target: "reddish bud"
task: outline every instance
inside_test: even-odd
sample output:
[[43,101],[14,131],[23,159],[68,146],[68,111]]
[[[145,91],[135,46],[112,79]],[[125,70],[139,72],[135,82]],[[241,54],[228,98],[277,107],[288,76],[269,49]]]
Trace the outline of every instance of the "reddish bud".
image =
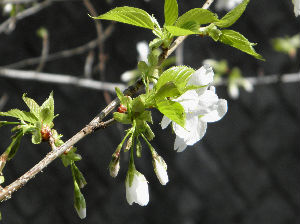
[[122,104],[118,107],[117,111],[120,113],[125,113],[127,111],[127,107]]
[[51,129],[47,126],[43,126],[41,130],[41,134],[43,142],[44,141],[49,141],[49,139],[51,135]]

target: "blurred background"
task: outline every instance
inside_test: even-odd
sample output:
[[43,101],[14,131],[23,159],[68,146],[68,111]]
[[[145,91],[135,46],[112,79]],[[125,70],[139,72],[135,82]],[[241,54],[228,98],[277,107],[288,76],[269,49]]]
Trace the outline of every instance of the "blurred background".
[[[112,154],[124,135],[126,127],[114,124],[85,138],[76,145],[83,159],[77,164],[89,184],[82,190],[87,202],[87,218],[80,221],[73,207],[73,184],[70,170],[64,167],[60,160],[55,161],[7,201],[0,204],[2,223],[12,224],[89,223],[125,223],[151,223],[214,224],[218,223],[269,224],[292,224],[300,222],[300,161],[299,157],[300,117],[300,81],[286,83],[282,82],[256,85],[251,93],[241,89],[237,99],[230,98],[226,86],[217,86],[218,97],[228,99],[228,112],[222,120],[208,125],[207,133],[200,142],[180,153],[173,151],[174,136],[170,127],[162,131],[159,124],[162,115],[154,113],[155,124],[151,126],[157,135],[152,144],[168,165],[169,183],[165,186],[160,185],[153,170],[149,150],[144,146],[142,158],[136,160],[136,167],[149,181],[150,201],[148,206],[128,205],[125,196],[125,179],[128,161],[127,153],[121,154],[121,169],[117,178],[111,178],[107,169]],[[138,53],[135,45],[141,41],[150,41],[154,38],[151,31],[123,24],[102,21],[100,29],[87,14],[102,14],[114,7],[128,5],[141,8],[154,15],[163,24],[163,1],[114,0],[47,0],[37,2],[18,5],[17,14],[11,17],[3,12],[0,16],[0,111],[7,111],[13,108],[27,109],[21,98],[24,92],[41,104],[54,90],[55,110],[60,116],[56,118],[55,127],[67,140],[88,123],[115,95],[110,92],[81,87],[76,84],[59,84],[8,77],[6,69],[15,69],[21,73],[28,70],[54,74],[62,74],[74,77],[126,84],[120,78],[122,73],[136,68]],[[291,1],[273,0],[252,0],[243,15],[232,28],[243,34],[252,42],[258,43],[255,48],[267,61],[260,61],[233,48],[214,42],[211,38],[194,36],[185,41],[182,49],[183,63],[196,69],[202,65],[203,60],[210,58],[217,60],[226,59],[229,67],[239,67],[244,77],[263,77],[296,73],[300,71],[300,57],[299,50],[293,56],[273,50],[271,39],[279,37],[292,36],[300,32],[300,17],[295,17]],[[15,180],[45,156],[49,150],[48,144],[32,145],[29,137],[25,136],[17,155],[8,163],[3,171],[6,179],[3,187]],[[179,0],[179,14],[183,13],[192,8],[201,7],[204,1]],[[10,127],[1,127],[0,132],[0,148],[1,154],[10,143]],[[38,11],[22,17],[17,15],[33,8]],[[221,16],[225,14],[225,10],[217,11],[214,3],[210,8]],[[97,38],[105,40],[98,46]]]

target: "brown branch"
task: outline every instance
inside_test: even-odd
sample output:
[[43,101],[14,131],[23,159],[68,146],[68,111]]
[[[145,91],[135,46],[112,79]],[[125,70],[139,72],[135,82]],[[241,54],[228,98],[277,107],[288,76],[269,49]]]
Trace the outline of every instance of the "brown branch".
[[[95,39],[81,46],[74,48],[57,52],[52,54],[49,54],[45,61],[46,62],[55,60],[63,58],[66,58],[82,54],[88,51],[97,47],[98,41],[99,40]],[[3,66],[3,67],[10,68],[19,68],[27,66],[39,64],[41,57],[34,57],[36,58],[31,58],[27,59],[11,64]],[[113,30],[113,24],[112,24],[106,28],[102,37],[101,42],[104,42],[111,34]]]
[[[0,201],[4,201],[10,199],[12,194],[16,191],[22,187],[37,174],[39,173],[53,161],[68,149],[74,145],[80,140],[93,132],[98,129],[106,127],[110,123],[114,122],[113,118],[106,122],[101,121],[111,112],[115,109],[120,102],[118,98],[115,98],[112,102],[95,117],[89,124],[67,141],[61,146],[55,150],[48,153],[44,159],[43,159],[37,164],[22,176],[12,183],[4,188],[0,190]],[[124,91],[124,94],[131,96],[139,90],[144,85],[142,80],[138,80],[135,84]],[[163,53],[161,58],[166,59],[176,48],[183,40],[182,40]],[[164,60],[160,59],[160,63]]]
[[[99,52],[98,55],[99,65],[100,79],[101,81],[105,81],[105,73],[106,57],[104,51],[104,46],[102,42],[101,41],[103,34],[103,29],[100,20],[94,20],[95,25],[97,33],[98,41],[98,48]],[[83,0],[84,4],[89,11],[92,16],[95,17],[97,16],[96,10],[95,9],[91,2],[88,0]],[[106,91],[103,92],[103,93],[105,101],[108,104],[111,100],[111,98],[108,92]]]

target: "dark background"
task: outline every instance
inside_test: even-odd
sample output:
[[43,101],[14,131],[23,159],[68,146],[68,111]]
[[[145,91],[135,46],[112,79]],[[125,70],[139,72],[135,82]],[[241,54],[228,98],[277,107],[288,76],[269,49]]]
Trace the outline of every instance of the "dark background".
[[[153,128],[156,134],[153,144],[158,152],[167,162],[170,182],[165,186],[160,185],[153,171],[149,151],[145,146],[142,158],[136,160],[137,169],[144,174],[149,182],[150,202],[145,208],[137,205],[128,206],[125,196],[125,186],[124,182],[127,169],[128,156],[125,152],[121,158],[121,170],[116,180],[110,177],[107,169],[111,156],[124,134],[119,131],[125,128],[114,125],[85,138],[76,145],[83,159],[78,165],[84,174],[88,184],[83,190],[87,203],[87,218],[83,221],[78,218],[73,207],[73,188],[70,170],[63,167],[59,160],[54,162],[10,199],[0,205],[3,219],[2,223],[12,224],[85,223],[140,223],[179,223],[188,224],[201,223],[206,224],[227,223],[262,224],[299,223],[300,200],[299,119],[299,83],[277,84],[257,86],[252,94],[242,91],[238,100],[230,100],[224,87],[217,87],[218,97],[228,99],[229,111],[220,122],[209,124],[205,138],[182,153],[176,153],[173,149],[174,136],[170,128],[162,131],[159,126],[161,115],[155,112]],[[184,63],[197,69],[206,58],[227,59],[231,66],[239,66],[245,76],[255,76],[259,73],[270,74],[292,73],[299,71],[299,54],[293,61],[287,56],[273,51],[270,44],[270,38],[300,33],[300,18],[295,18],[291,1],[269,0],[252,0],[244,15],[232,28],[242,33],[252,42],[257,42],[256,50],[266,58],[267,62],[262,62],[232,48],[213,42],[210,38],[190,37],[184,42]],[[50,53],[79,46],[95,38],[96,34],[94,23],[87,15],[87,11],[81,1],[56,2],[46,9],[17,23],[16,29],[10,34],[0,34],[0,67],[23,59],[40,56],[42,40],[36,36],[36,30],[42,26],[48,29],[50,36]],[[55,123],[56,128],[67,140],[83,127],[106,105],[102,92],[63,85],[52,85],[30,81],[11,80],[0,77],[0,97],[7,93],[8,101],[1,110],[6,111],[13,108],[27,109],[20,98],[25,92],[41,104],[53,89],[56,105],[56,113],[60,114]],[[105,51],[107,55],[106,80],[120,83],[120,73],[136,67],[136,42],[144,40],[150,41],[153,37],[150,31],[128,25],[116,24],[114,32],[105,43]],[[5,184],[9,184],[37,163],[50,150],[46,143],[37,146],[30,143],[30,137],[25,137],[17,155],[4,169],[6,180]],[[114,1],[111,6],[104,1],[91,0],[100,15],[115,6],[129,5],[142,8],[155,15],[161,24],[163,20],[163,1]],[[82,77],[86,54],[66,59],[57,60],[46,64],[44,72],[67,74]],[[0,151],[3,152],[9,143],[10,131],[9,127],[0,129]],[[194,7],[201,7],[204,1],[179,1],[180,14]],[[108,22],[102,22],[103,26],[107,28]],[[4,21],[7,17],[0,17],[0,21]],[[36,69],[30,66],[22,69]],[[93,78],[98,79],[97,72]]]

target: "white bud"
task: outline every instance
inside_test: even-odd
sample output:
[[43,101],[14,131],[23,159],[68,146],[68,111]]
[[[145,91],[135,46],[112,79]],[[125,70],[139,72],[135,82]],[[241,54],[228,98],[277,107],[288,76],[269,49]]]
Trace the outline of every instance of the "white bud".
[[159,181],[162,185],[166,185],[169,180],[168,178],[167,169],[167,165],[163,159],[163,158],[157,155],[157,156],[154,157],[153,162],[154,170]]
[[7,4],[6,3],[3,9],[4,14],[10,14],[13,9],[13,5],[10,3]]
[[127,175],[125,183],[126,191],[126,197],[127,201],[131,206],[134,202],[142,206],[146,206],[148,204],[149,200],[148,184],[146,179],[143,174],[139,173],[139,172],[135,170],[133,171],[129,171]]

